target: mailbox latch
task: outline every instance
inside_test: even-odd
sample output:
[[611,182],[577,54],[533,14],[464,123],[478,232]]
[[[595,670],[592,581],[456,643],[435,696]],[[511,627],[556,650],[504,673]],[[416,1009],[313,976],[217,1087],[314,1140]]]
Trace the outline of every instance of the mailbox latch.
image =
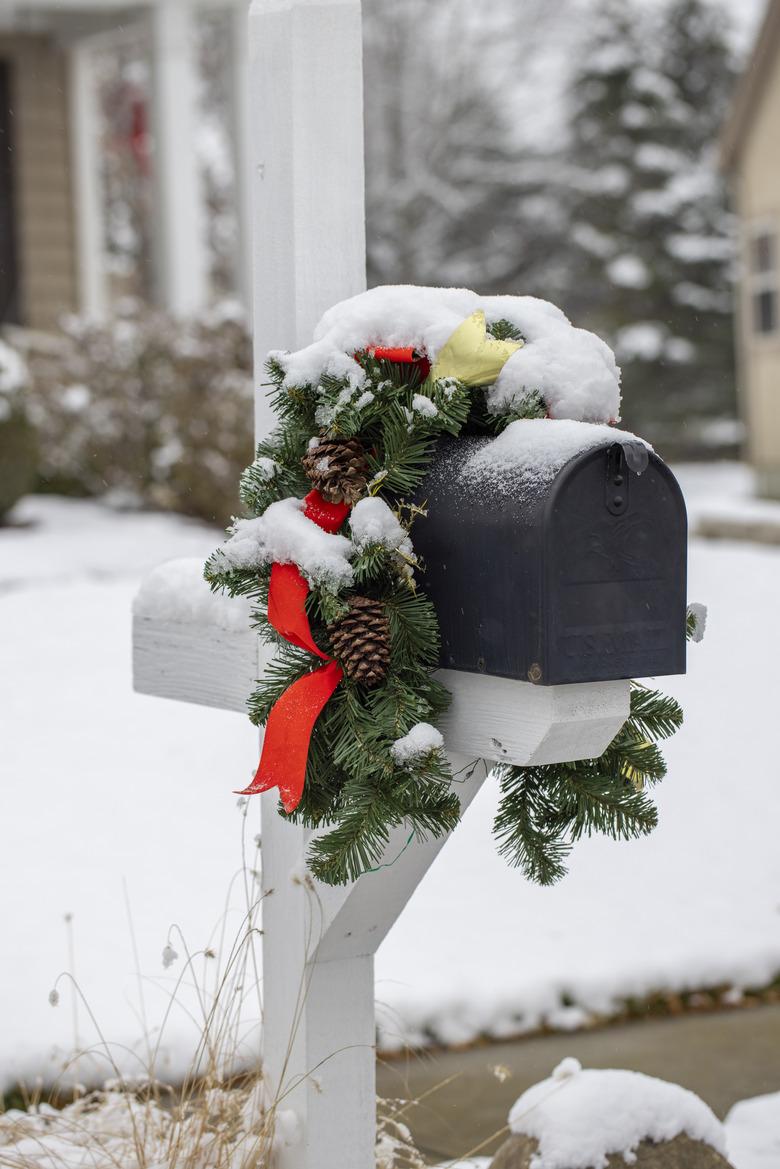
[[605,500],[607,509],[611,514],[618,516],[624,514],[628,510],[629,490],[629,475],[623,445],[616,443],[607,450],[606,496]]

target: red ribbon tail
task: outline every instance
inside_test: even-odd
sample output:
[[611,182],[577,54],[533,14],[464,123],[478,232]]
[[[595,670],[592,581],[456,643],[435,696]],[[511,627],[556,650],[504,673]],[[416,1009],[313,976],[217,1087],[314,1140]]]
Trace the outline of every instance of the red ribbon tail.
[[[289,813],[297,807],[302,797],[310,740],[316,720],[343,677],[343,670],[317,646],[313,637],[305,605],[309,590],[307,582],[294,564],[274,563],[271,568],[267,614],[269,623],[287,641],[325,660],[327,664],[301,677],[279,697],[268,715],[260,763],[252,783],[238,795],[257,794],[278,786],[285,811]],[[306,496],[304,509],[306,516],[327,532],[336,533],[351,509],[345,504],[331,504],[314,489]]]
[[296,646],[307,650],[323,659],[327,657],[314,642],[305,608],[305,602],[309,592],[309,586],[295,565],[274,563],[271,570],[268,599],[268,621],[287,641]]
[[289,813],[297,807],[302,797],[311,736],[316,720],[343,677],[343,671],[336,661],[331,662],[301,677],[282,694],[272,708],[267,721],[260,763],[252,783],[238,795],[254,795],[278,786],[284,810]]

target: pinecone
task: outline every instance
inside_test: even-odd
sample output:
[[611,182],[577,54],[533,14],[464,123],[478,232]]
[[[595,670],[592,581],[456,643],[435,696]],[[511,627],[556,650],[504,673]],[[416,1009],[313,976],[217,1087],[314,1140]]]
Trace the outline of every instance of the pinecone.
[[357,438],[333,439],[321,438],[304,455],[302,461],[306,473],[313,485],[328,502],[354,505],[366,490],[368,466],[363,446]]
[[390,661],[390,624],[381,602],[362,596],[352,596],[349,600],[349,614],[328,626],[333,650],[348,678],[369,687],[379,684],[386,676]]

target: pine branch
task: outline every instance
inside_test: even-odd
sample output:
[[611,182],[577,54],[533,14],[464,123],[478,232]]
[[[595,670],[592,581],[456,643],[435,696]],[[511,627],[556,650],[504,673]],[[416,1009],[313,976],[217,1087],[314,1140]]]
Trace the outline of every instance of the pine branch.
[[503,318],[493,322],[487,322],[486,330],[489,336],[496,340],[509,340],[517,342],[525,342],[526,339],[518,328],[506,319]]
[[681,728],[683,721],[683,712],[677,700],[636,682],[632,684],[630,703],[630,721],[632,729],[650,738],[668,738]]
[[[257,446],[255,460],[242,474],[240,482],[240,497],[244,505],[253,516],[261,515],[271,503],[283,498],[305,495],[309,487],[301,462],[307,447],[310,430],[297,424],[291,424],[275,431]],[[270,471],[267,465],[269,461],[272,465]]]
[[642,787],[646,782],[655,783],[663,779],[666,773],[666,764],[657,745],[643,737],[633,734],[631,729],[624,729],[616,739],[606,750],[599,761],[603,772],[610,775],[615,779],[628,779],[637,787]]
[[380,360],[366,352],[357,355],[357,359],[372,384],[379,386],[386,384],[389,388],[400,391],[410,389],[415,390],[423,383],[419,367],[413,364],[400,363]]
[[429,676],[420,672],[409,671],[407,677],[403,671],[393,670],[383,685],[370,693],[367,699],[367,708],[374,723],[386,740],[392,742],[406,734],[416,723],[435,720],[443,711],[438,692],[433,687],[439,687],[444,695],[448,696],[446,690],[433,680],[427,688],[424,680]]
[[429,467],[436,445],[435,436],[429,433],[420,433],[410,423],[408,412],[397,401],[388,408],[384,421],[381,448],[375,452],[368,447],[368,460],[371,476],[383,473],[382,490],[405,496],[411,495],[424,477]]
[[499,770],[502,795],[494,827],[500,846],[499,851],[513,864],[520,866],[529,878],[545,885],[565,875],[565,860],[574,841],[598,831],[615,839],[628,839],[650,833],[657,824],[657,810],[643,790],[645,783],[659,781],[666,773],[666,764],[654,739],[669,737],[681,725],[682,713],[675,700],[635,683],[632,688],[630,718],[600,758],[533,768],[503,766]]
[[529,390],[520,404],[515,401],[512,409],[499,415],[492,415],[494,427],[499,434],[514,421],[545,418],[549,416],[547,407],[541,394],[535,390]]
[[396,555],[381,544],[374,544],[366,547],[353,559],[352,563],[355,585],[363,586],[375,582],[380,582],[396,575]]
[[204,579],[209,583],[212,592],[225,591],[231,596],[243,596],[256,599],[261,603],[265,601],[270,568],[266,566],[250,569],[235,569],[227,565],[218,548],[208,559],[204,566]]
[[558,809],[546,789],[545,776],[536,774],[534,769],[501,767],[497,770],[502,796],[494,823],[494,832],[499,843],[499,852],[511,865],[520,867],[528,879],[541,885],[550,885],[561,879],[566,873],[565,862],[571,850],[571,844],[566,841],[560,826],[551,827],[558,818]]
[[630,839],[649,833],[657,824],[657,811],[647,796],[621,777],[600,772],[598,761],[587,761],[583,764],[561,764],[532,768],[502,766],[498,769],[502,796],[494,825],[500,852],[511,864],[521,867],[527,877],[541,884],[552,884],[566,874],[565,862],[574,841],[596,832],[618,839]]
[[[392,829],[405,822],[418,840],[445,835],[457,825],[460,809],[458,799],[438,778],[408,777],[401,775],[396,783],[389,786],[355,780],[347,781],[341,795],[341,805],[338,820],[328,833],[313,842],[309,854],[309,866],[316,877],[329,884],[344,884],[377,866],[383,860]],[[387,858],[387,864],[396,858]]]
[[306,774],[302,798],[294,813],[287,815],[279,805],[280,813],[292,822],[315,828],[329,823],[339,805],[341,793],[347,778],[344,770],[335,763],[333,744],[343,722],[343,706],[346,696],[340,686],[329,701],[325,709],[316,722],[310,743]]
[[454,378],[438,379],[430,386],[428,394],[436,408],[437,414],[429,420],[432,429],[439,433],[446,433],[456,437],[460,434],[469,417],[472,406],[472,395],[467,387]]
[[315,656],[293,646],[288,642],[280,640],[277,651],[265,667],[262,675],[248,701],[248,707],[251,721],[256,725],[264,724],[274,704],[292,684],[322,663]]
[[315,877],[330,885],[343,885],[365,873],[378,864],[388,843],[391,829],[399,822],[394,810],[384,799],[378,786],[359,785],[354,782],[346,785],[342,795],[346,805],[339,815],[337,823],[327,834],[314,840],[309,850],[308,865]]
[[410,825],[418,842],[432,837],[437,838],[451,832],[456,827],[460,817],[460,805],[457,794],[448,790],[446,783],[450,776],[434,774],[412,780],[402,786],[394,793],[404,820]]
[[269,378],[269,382],[274,386],[279,387],[284,381],[286,374],[283,364],[275,356],[270,356],[266,362],[266,372]]
[[571,841],[597,832],[618,840],[634,839],[650,833],[658,824],[657,808],[645,793],[637,790],[632,784],[594,767],[592,771],[578,768],[565,777],[570,791],[570,801],[562,804],[570,813],[568,831]]
[[434,606],[424,594],[397,590],[385,599],[385,607],[390,622],[392,659],[402,665],[415,662],[424,668],[433,668],[438,665],[440,650],[440,635]]

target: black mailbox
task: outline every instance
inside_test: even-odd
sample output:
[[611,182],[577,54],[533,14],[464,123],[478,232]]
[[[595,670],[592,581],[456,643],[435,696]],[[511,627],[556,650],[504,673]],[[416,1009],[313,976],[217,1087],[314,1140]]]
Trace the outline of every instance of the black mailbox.
[[422,586],[436,606],[442,636],[441,667],[526,680],[547,685],[685,673],[686,666],[686,605],[687,519],[683,497],[674,476],[660,458],[641,449],[611,442],[576,455],[545,481],[507,471],[486,481],[468,473],[466,466],[487,439],[462,438],[442,446],[420,494],[428,502],[429,516],[417,519],[413,533],[415,548],[425,564]]

